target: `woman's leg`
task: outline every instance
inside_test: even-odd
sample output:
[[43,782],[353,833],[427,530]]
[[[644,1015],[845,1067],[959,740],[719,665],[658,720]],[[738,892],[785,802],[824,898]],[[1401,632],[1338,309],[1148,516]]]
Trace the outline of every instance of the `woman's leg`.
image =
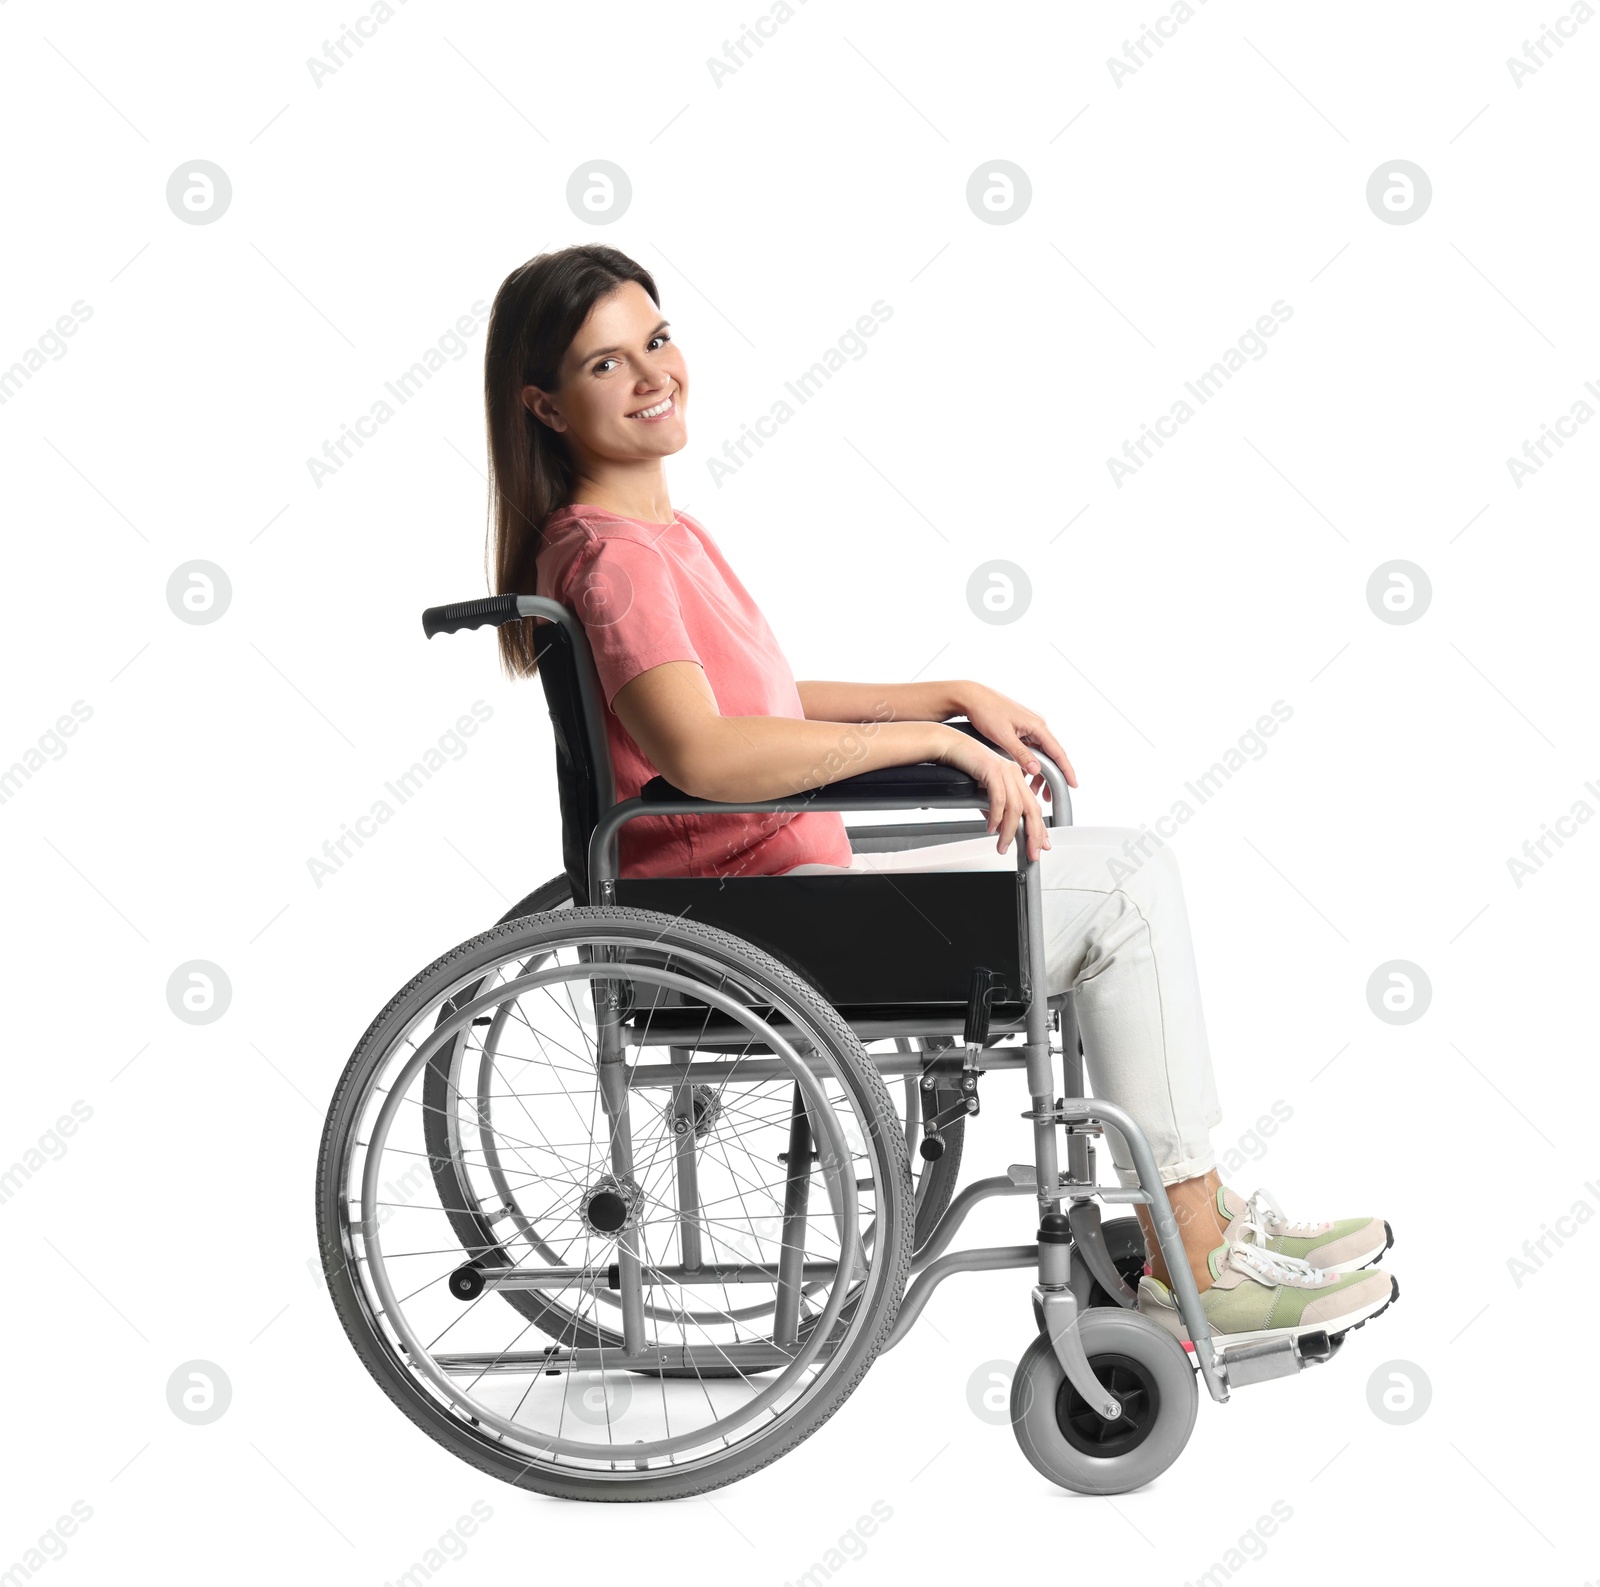
[[[1171,850],[1148,833],[1125,828],[1052,827],[1050,848],[1040,855],[1049,993],[1073,991],[1093,1095],[1125,1109],[1144,1132],[1152,1147],[1200,1289],[1210,1285],[1209,1254],[1227,1237],[1215,1198],[1220,1183],[1208,1132],[1221,1118],[1203,1019],[1193,949],[1179,872]],[[857,854],[852,869],[889,871],[993,869],[1016,870],[1015,846],[1000,856],[991,836],[913,850]],[[1107,1130],[1113,1163],[1123,1185],[1137,1184],[1138,1177],[1120,1134]],[[1146,1209],[1138,1206],[1155,1277],[1167,1277]]]
[[[1146,833],[1124,828],[1071,827],[1051,829],[1052,847],[1040,856],[1050,994],[1072,990],[1093,1093],[1127,1111],[1147,1134],[1165,1185],[1201,1178],[1216,1166],[1208,1132],[1221,1118],[1205,1028],[1191,935],[1177,863],[1170,848]],[[1137,1184],[1137,1174],[1121,1137],[1108,1134],[1114,1164],[1123,1185]]]
[[[1173,853],[1149,832],[1122,828],[1057,827],[1040,859],[1049,993],[1073,992],[1093,1094],[1122,1107],[1141,1128],[1151,1145],[1213,1333],[1260,1337],[1318,1326],[1349,1327],[1387,1305],[1395,1290],[1382,1269],[1331,1272],[1275,1265],[1256,1248],[1237,1250],[1229,1228],[1244,1206],[1227,1207],[1208,1132],[1220,1119],[1182,885]],[[851,870],[1016,870],[1016,848],[1001,856],[991,835],[914,850],[856,854]],[[1318,1244],[1363,1245],[1357,1256],[1379,1254],[1374,1231],[1383,1221],[1355,1219],[1342,1224],[1261,1229],[1275,1249]],[[1155,1285],[1141,1284],[1139,1305],[1182,1338],[1183,1327],[1171,1300],[1167,1273],[1146,1207],[1137,1206]],[[1108,1129],[1107,1138],[1120,1181],[1135,1184],[1138,1177],[1121,1135]],[[843,868],[807,865],[799,871],[832,872]]]
[[[1228,1237],[1215,1200],[1221,1182],[1208,1132],[1221,1118],[1204,1022],[1192,942],[1179,872],[1171,849],[1150,834],[1124,828],[1052,828],[1052,848],[1040,856],[1050,993],[1072,990],[1093,1094],[1122,1108],[1140,1125],[1152,1147],[1198,1289],[1211,1285],[1210,1253]],[[1154,1277],[1171,1282],[1147,1207],[1136,1207]],[[1120,1134],[1107,1130],[1113,1161],[1122,1184],[1136,1184],[1138,1176]]]

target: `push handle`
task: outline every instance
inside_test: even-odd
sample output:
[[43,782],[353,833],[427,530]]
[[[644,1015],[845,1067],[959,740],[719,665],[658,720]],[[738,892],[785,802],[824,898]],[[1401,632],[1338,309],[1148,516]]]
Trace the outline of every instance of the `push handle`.
[[422,617],[425,634],[430,639],[437,633],[452,633],[468,628],[475,629],[489,623],[497,627],[520,617],[517,595],[497,595],[425,609]]

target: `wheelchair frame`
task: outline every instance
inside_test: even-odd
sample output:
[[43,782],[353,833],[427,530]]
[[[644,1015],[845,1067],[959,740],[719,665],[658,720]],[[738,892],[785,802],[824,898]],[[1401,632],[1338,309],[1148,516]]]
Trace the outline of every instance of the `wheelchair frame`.
[[[1144,1132],[1124,1110],[1084,1094],[1082,1064],[1070,992],[1059,999],[1063,1090],[1057,1102],[1045,955],[1041,871],[1019,835],[1016,845],[1022,935],[1029,980],[1020,1067],[1026,1068],[1034,1162],[966,1187],[941,1217],[913,1268],[919,1275],[906,1290],[887,1350],[902,1340],[939,1284],[956,1272],[1036,1267],[1035,1312],[1070,1383],[1105,1417],[1117,1415],[1118,1406],[1091,1370],[1074,1327],[1092,1279],[1123,1305],[1131,1307],[1136,1296],[1118,1272],[1101,1236],[1098,1202],[1147,1205],[1196,1365],[1213,1401],[1227,1402],[1230,1387],[1288,1374],[1321,1357],[1320,1343],[1290,1341],[1216,1351],[1160,1173]],[[499,620],[536,617],[563,625],[573,648],[592,764],[599,770],[603,809],[588,846],[589,899],[613,903],[619,873],[618,836],[626,822],[647,815],[987,808],[985,792],[979,784],[946,796],[923,794],[913,806],[896,797],[833,797],[826,786],[802,796],[735,803],[682,798],[617,801],[598,681],[582,623],[566,606],[542,596],[488,597],[499,606]],[[945,1252],[963,1219],[979,1199],[1034,1190],[1041,1219],[1064,1217],[1072,1240]],[[1101,1186],[1096,1182],[1090,1136],[1110,1127],[1122,1136],[1139,1177],[1139,1187]],[[847,1020],[862,1040],[954,1033],[960,1022],[948,1017]],[[1040,750],[1037,755],[1052,794],[1046,825],[1072,824],[1070,793],[1060,769]],[[881,1074],[916,1068],[914,1054],[902,1061],[872,1053]],[[853,843],[886,835],[884,827],[846,828]],[[1067,1167],[1061,1168],[1056,1128],[1067,1128]],[[693,1079],[714,1077],[714,1066],[691,1066]],[[681,1084],[684,1074],[674,1065],[660,1083]],[[990,1052],[986,1069],[1016,1065]],[[916,835],[910,826],[893,829],[896,837]]]
[[[954,1000],[865,1008],[830,1001],[803,962],[796,966],[818,1008],[830,1008],[860,1043],[895,1039],[896,1054],[860,1053],[879,1074],[907,1077],[906,1141],[919,1125],[942,1150],[941,1120],[977,1113],[976,1075],[1001,1068],[1026,1072],[1033,1159],[955,1193],[912,1254],[903,1293],[874,1302],[881,1332],[864,1360],[901,1342],[943,1280],[963,1271],[1034,1268],[1033,1305],[1037,1336],[1013,1384],[1012,1418],[1025,1453],[1037,1468],[1070,1488],[1079,1483],[1024,1433],[1026,1418],[1052,1417],[1073,1448],[1082,1449],[1061,1419],[1068,1386],[1096,1426],[1128,1425],[1119,1395],[1145,1392],[1097,1375],[1079,1327],[1094,1315],[1099,1361],[1123,1360],[1105,1340],[1132,1327],[1164,1336],[1189,1409],[1168,1461],[1187,1438],[1194,1406],[1193,1381],[1171,1336],[1143,1318],[1114,1324],[1098,1307],[1133,1309],[1137,1294],[1122,1277],[1102,1229],[1100,1203],[1146,1205],[1169,1272],[1189,1363],[1218,1403],[1236,1386],[1289,1374],[1331,1355],[1338,1345],[1318,1332],[1216,1348],[1151,1146],[1137,1123],[1121,1108],[1084,1094],[1082,1058],[1071,994],[1048,995],[1041,868],[1019,833],[1016,851],[1017,994],[993,1019],[988,970],[975,968],[963,1018]],[[642,966],[625,954],[619,979],[593,974],[596,1082],[611,1121],[609,1182],[623,1196],[634,1175],[628,1097],[637,1090],[667,1088],[679,1139],[675,1222],[681,1267],[649,1266],[658,1281],[744,1280],[745,1270],[700,1263],[692,1097],[719,1080],[794,1079],[786,1163],[818,1161],[818,1169],[787,1170],[778,1261],[764,1271],[773,1290],[771,1342],[746,1341],[734,1366],[753,1373],[801,1367],[817,1354],[849,1286],[868,1271],[855,1221],[855,1180],[840,1172],[836,1130],[818,1089],[831,1060],[808,1044],[802,1004],[792,1020],[776,1005],[751,1025],[748,1010],[700,980]],[[602,931],[582,957],[610,961],[625,919],[646,930],[620,890],[619,837],[628,821],[648,816],[987,808],[986,789],[947,767],[885,768],[783,798],[733,803],[692,798],[658,778],[630,800],[617,801],[598,677],[582,623],[574,612],[547,597],[506,595],[429,609],[422,615],[426,635],[532,618],[557,626],[571,653],[552,668],[547,648],[540,666],[562,761],[563,848],[576,902],[620,912],[616,931]],[[620,1339],[598,1350],[572,1347],[562,1358],[567,1364],[664,1374],[694,1366],[688,1346],[681,1362],[650,1350],[642,1246],[630,1211],[614,1222],[616,1261],[607,1269],[506,1266],[473,1258],[451,1276],[450,1293],[469,1301],[489,1287],[511,1291],[603,1283],[620,1311]],[[668,998],[648,1006],[652,1018],[681,991],[700,1025],[688,1047],[666,1039],[670,1062],[627,1063],[634,979]],[[1039,1226],[1034,1243],[950,1250],[960,1225],[979,1200],[1033,1192]],[[410,1075],[466,1024],[489,1024],[488,1009],[567,971],[553,969],[525,975],[465,1004],[447,1000],[438,1029],[409,1060]],[[854,850],[929,846],[988,829],[982,821],[846,827]],[[824,1174],[839,1227],[839,1255],[829,1262],[805,1259],[809,1178]],[[1098,1184],[1093,1139],[1109,1130],[1122,1137],[1138,1178],[1136,1187]],[[1037,756],[1053,796],[1046,825],[1071,824],[1070,794],[1060,769],[1042,753]],[[958,1078],[957,1100],[931,1118],[923,1115],[914,1077],[931,1093],[940,1074]],[[825,1312],[805,1344],[798,1334],[806,1286],[832,1283]],[[1035,1383],[1053,1357],[1051,1407],[1018,1409],[1017,1389],[1026,1378]],[[944,957],[941,990],[966,970],[970,942]],[[1002,912],[991,888],[968,933]],[[906,1046],[957,1036],[936,1059]],[[722,926],[720,940],[748,952],[762,945]],[[764,1029],[766,1059],[746,1053],[752,1028]],[[377,1160],[368,1153],[362,1205],[370,1205]],[[719,878],[681,878],[693,900]],[[1059,1031],[1062,1091],[1058,1098],[1052,1029]],[[1022,1036],[1021,1047],[993,1047],[994,1036]],[[387,1309],[395,1299],[381,1277],[378,1294]],[[738,885],[756,888],[781,879],[750,878]],[[626,1007],[615,996],[624,981],[631,985]],[[391,1116],[398,1098],[390,1094],[382,1118]],[[334,1139],[332,1114],[323,1157]],[[813,1137],[814,1111],[825,1133]],[[1065,1130],[1065,1163],[1056,1137]]]

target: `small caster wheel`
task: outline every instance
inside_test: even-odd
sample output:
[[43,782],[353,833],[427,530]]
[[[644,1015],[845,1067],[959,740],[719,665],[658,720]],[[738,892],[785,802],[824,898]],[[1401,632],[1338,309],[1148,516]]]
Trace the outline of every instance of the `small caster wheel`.
[[1037,1335],[1020,1360],[1012,1382],[1010,1413],[1015,1437],[1031,1465],[1049,1480],[1074,1492],[1097,1495],[1119,1494],[1144,1486],[1165,1471],[1183,1450],[1193,1429],[1198,1403],[1196,1373],[1177,1338],[1138,1313],[1122,1309],[1098,1308],[1081,1313],[1078,1326],[1083,1347],[1096,1376],[1121,1403],[1122,1414],[1112,1422],[1100,1417],[1068,1381],[1048,1339]]
[[452,1295],[459,1300],[469,1301],[474,1299],[483,1292],[485,1285],[482,1273],[473,1265],[467,1264],[453,1271],[447,1281],[447,1287]]

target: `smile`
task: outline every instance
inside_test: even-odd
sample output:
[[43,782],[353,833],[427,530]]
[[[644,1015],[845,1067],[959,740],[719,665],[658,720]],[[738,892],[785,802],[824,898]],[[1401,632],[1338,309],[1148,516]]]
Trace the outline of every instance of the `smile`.
[[662,417],[673,411],[674,403],[673,395],[669,395],[666,399],[656,405],[629,415],[626,417],[648,421]]

